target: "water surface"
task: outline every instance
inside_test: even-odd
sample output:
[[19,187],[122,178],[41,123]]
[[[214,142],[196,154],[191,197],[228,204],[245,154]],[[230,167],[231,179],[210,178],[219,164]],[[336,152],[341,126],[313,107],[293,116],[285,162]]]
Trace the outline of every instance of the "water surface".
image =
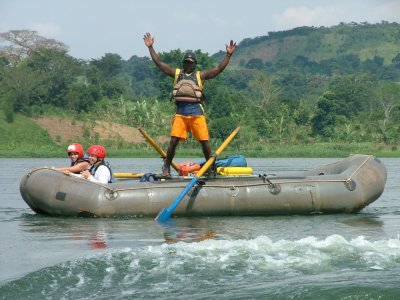
[[[375,202],[357,214],[345,214],[305,216],[231,217],[176,218],[163,227],[148,218],[118,218],[102,219],[50,217],[38,215],[29,209],[19,194],[19,180],[30,168],[42,166],[62,166],[69,162],[65,159],[0,159],[3,172],[0,176],[0,299],[188,299],[332,299],[398,299],[400,292],[399,282],[400,274],[400,203],[400,159],[381,159],[388,168],[388,181],[383,195]],[[318,165],[332,162],[337,159],[248,159],[248,164],[258,173],[283,170],[304,170]],[[115,172],[158,172],[161,166],[161,159],[109,159]]]

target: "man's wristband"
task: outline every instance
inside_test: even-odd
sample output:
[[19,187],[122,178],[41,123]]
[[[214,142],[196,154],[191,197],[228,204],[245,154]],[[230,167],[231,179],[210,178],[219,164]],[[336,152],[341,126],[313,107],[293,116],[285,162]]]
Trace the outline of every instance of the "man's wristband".
[[231,57],[232,55],[233,54],[226,53],[227,58],[228,57]]

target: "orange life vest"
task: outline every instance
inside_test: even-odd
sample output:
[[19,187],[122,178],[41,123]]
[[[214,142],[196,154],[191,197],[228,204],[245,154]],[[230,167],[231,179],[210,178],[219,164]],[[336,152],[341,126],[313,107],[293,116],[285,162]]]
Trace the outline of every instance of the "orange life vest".
[[178,164],[179,175],[182,176],[186,176],[190,173],[196,173],[201,168],[200,164],[199,164],[189,161],[185,162],[183,162]]

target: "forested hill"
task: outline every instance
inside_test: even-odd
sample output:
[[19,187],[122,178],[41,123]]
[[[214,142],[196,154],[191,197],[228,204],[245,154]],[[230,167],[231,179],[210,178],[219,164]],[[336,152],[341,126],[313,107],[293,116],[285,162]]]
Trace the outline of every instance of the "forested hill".
[[[266,35],[241,41],[226,70],[216,78],[206,82],[204,91],[207,98],[204,104],[213,142],[217,143],[224,139],[236,125],[240,124],[242,129],[236,143],[256,152],[273,144],[305,144],[321,142],[356,143],[370,143],[396,149],[400,143],[400,24],[382,22],[378,24],[359,23],[341,24],[327,28],[301,27],[286,31],[270,32]],[[19,137],[15,137],[15,118],[23,117],[34,118],[50,115],[85,123],[84,134],[78,140],[86,144],[101,142],[109,147],[128,147],[133,146],[121,136],[108,137],[104,140],[92,132],[97,120],[118,123],[132,127],[144,127],[152,134],[168,136],[175,105],[171,100],[172,80],[158,70],[150,58],[133,56],[125,61],[116,53],[106,53],[101,58],[84,61],[68,55],[68,46],[61,42],[38,36],[36,32],[21,30],[0,33],[0,126],[3,133],[1,147],[21,147]],[[218,64],[225,52],[221,52],[211,55],[196,49],[199,69],[208,69]],[[185,49],[178,49],[160,54],[161,59],[174,67],[180,67]],[[69,142],[59,138],[53,139],[54,145],[64,145]],[[196,143],[188,141],[187,147],[198,147]]]
[[[260,62],[268,64],[275,64],[280,61],[292,62],[300,57],[311,62],[319,62],[333,60],[337,60],[343,57],[358,57],[361,62],[368,60],[374,60],[375,56],[383,60],[383,64],[389,65],[399,52],[400,46],[400,24],[394,23],[383,22],[379,24],[359,23],[340,24],[336,26],[328,27],[300,27],[285,31],[269,32],[267,35],[254,38],[247,38],[240,42],[234,58],[232,62],[243,67],[251,65],[261,67]],[[222,54],[216,54],[217,57]]]

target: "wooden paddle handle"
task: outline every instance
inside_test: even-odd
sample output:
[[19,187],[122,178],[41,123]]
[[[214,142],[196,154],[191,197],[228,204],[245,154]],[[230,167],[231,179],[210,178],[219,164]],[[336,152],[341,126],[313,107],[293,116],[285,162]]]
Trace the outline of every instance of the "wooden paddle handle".
[[236,135],[240,129],[240,127],[237,127],[228,137],[215,152],[214,156],[210,158],[196,174],[197,177],[201,177],[209,168],[215,161],[217,156],[219,155],[232,140]]
[[[164,160],[167,156],[167,155],[159,145],[148,135],[144,129],[140,128],[138,129],[143,136],[153,147],[161,156]],[[179,174],[179,169],[175,162],[172,161],[171,164],[171,165]]]

